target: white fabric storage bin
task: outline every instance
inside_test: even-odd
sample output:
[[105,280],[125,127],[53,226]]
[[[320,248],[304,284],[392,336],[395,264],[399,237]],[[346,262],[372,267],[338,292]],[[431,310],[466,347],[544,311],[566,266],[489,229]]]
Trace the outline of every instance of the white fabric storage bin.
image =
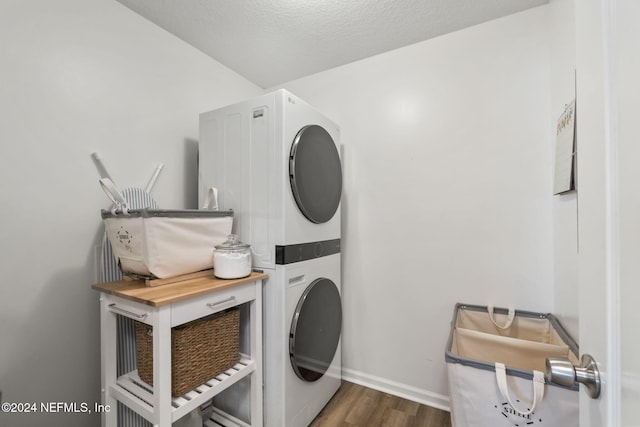
[[544,371],[546,357],[566,357],[578,364],[568,346],[535,342],[515,338],[498,336],[472,330],[456,328],[453,333],[454,337],[450,352],[459,356],[490,363],[500,362],[508,366],[531,371],[535,370]]
[[108,237],[123,273],[158,278],[167,278],[212,268],[214,246],[219,245],[225,241],[232,230],[233,211],[182,210],[161,210],[141,209],[124,212],[101,211]]
[[553,315],[514,310],[498,309],[494,311],[492,307],[456,304],[451,331],[445,354],[447,365],[452,425],[456,427],[489,427],[512,426],[579,427],[578,387],[567,388],[547,383],[542,372],[545,368],[546,357],[557,356],[569,358],[574,364],[578,364],[578,346]]
[[564,338],[557,331],[549,316],[545,314],[531,313],[524,315],[522,311],[517,317],[515,314],[515,310],[511,310],[512,319],[509,316],[509,310],[501,309],[492,310],[491,307],[479,307],[473,310],[473,306],[466,306],[469,308],[458,310],[455,322],[455,329],[460,328],[502,336],[515,338],[542,343],[562,345],[566,345]]

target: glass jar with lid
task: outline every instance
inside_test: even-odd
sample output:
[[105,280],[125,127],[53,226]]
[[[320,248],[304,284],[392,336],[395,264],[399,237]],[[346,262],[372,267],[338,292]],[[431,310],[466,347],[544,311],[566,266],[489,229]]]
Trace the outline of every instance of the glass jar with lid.
[[226,279],[235,279],[248,276],[251,272],[251,253],[249,244],[242,243],[239,239],[238,235],[231,234],[226,241],[219,245],[216,245],[213,254],[213,259],[214,275],[219,278]]

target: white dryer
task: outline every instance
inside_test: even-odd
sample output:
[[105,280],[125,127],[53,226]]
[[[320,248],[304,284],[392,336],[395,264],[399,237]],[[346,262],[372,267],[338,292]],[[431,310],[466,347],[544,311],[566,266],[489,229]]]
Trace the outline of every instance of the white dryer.
[[317,242],[313,250],[324,256],[339,249],[340,229],[340,203],[342,191],[342,171],[338,148],[340,137],[337,125],[302,100],[285,90],[279,90],[250,100],[200,115],[200,150],[199,154],[200,194],[206,194],[206,189],[212,186],[219,189],[219,204],[222,209],[233,209],[235,213],[234,230],[246,242],[251,244],[254,266],[258,268],[270,268],[306,258],[299,252],[307,249],[296,245]]
[[220,209],[234,209],[234,231],[242,241],[251,244],[254,267],[270,275],[264,286],[263,307],[264,414],[266,427],[306,427],[339,388],[341,375],[341,351],[340,336],[342,320],[340,266],[340,203],[342,191],[342,172],[339,151],[339,129],[333,122],[303,101],[285,90],[279,90],[250,100],[200,115],[199,194],[211,186],[218,188]]

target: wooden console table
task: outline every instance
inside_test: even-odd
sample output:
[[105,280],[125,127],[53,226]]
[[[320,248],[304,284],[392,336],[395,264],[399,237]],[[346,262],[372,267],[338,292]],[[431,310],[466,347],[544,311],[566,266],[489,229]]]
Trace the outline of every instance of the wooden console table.
[[[122,281],[96,284],[91,287],[100,292],[101,330],[101,370],[102,404],[109,407],[109,411],[102,412],[102,427],[117,427],[117,401],[121,402],[158,427],[170,427],[172,423],[210,400],[218,394],[248,375],[251,379],[251,424],[246,423],[215,408],[211,420],[223,426],[263,427],[262,390],[262,282],[267,276],[261,273],[253,273],[248,277],[235,280],[224,280],[209,276],[150,288],[142,281]],[[171,328],[241,304],[248,304],[250,321],[249,330],[249,354],[241,354],[239,362],[235,366],[179,397],[171,397]],[[125,316],[153,327],[153,386],[143,383],[136,370],[117,377],[116,315]]]

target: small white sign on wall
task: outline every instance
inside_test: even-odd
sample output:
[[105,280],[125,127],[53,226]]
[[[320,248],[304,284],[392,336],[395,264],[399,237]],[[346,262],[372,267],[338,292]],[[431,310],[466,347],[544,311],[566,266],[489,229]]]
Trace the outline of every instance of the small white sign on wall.
[[557,125],[556,148],[555,166],[554,187],[554,194],[564,193],[575,189],[574,171],[575,143],[575,119],[576,113],[575,100],[568,105],[558,121]]

